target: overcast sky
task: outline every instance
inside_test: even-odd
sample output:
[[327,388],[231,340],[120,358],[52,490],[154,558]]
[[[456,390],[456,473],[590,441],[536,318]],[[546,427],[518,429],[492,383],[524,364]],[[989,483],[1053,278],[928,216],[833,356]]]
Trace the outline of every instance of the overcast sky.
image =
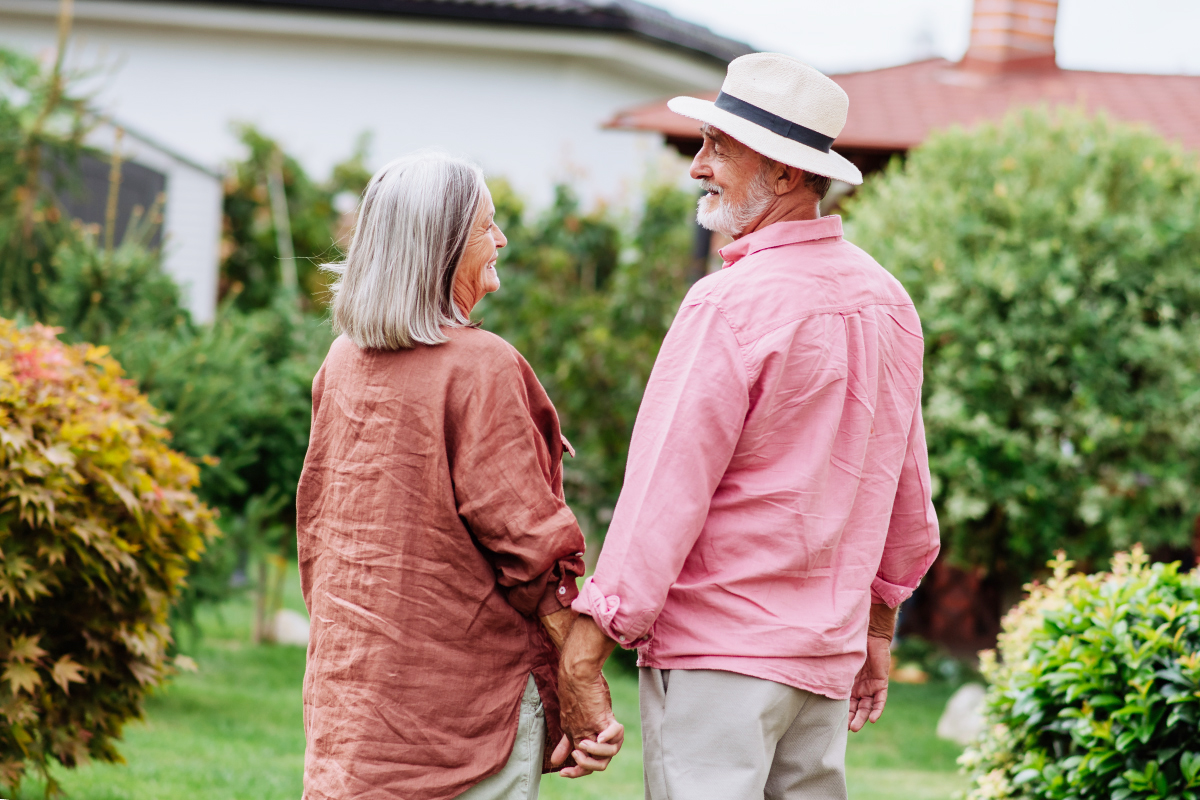
[[[826,72],[842,72],[900,64],[937,54],[956,61],[967,48],[972,0],[646,0],[682,18],[703,24],[720,34],[747,42],[759,50],[781,52],[796,56]],[[1059,65],[1066,68],[1111,71],[1200,74],[1200,0],[1060,0],[1056,42]]]

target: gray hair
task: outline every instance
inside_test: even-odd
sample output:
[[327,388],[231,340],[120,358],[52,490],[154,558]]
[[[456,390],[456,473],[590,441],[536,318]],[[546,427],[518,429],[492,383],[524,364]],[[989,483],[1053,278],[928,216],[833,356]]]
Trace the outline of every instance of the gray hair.
[[470,162],[437,152],[421,152],[402,157],[381,168],[369,181],[359,207],[354,235],[345,262],[322,266],[337,277],[331,288],[333,328],[365,349],[396,350],[421,344],[436,345],[448,340],[441,328],[470,326],[471,322],[451,298],[454,278],[466,246],[471,227],[486,190],[482,169]]

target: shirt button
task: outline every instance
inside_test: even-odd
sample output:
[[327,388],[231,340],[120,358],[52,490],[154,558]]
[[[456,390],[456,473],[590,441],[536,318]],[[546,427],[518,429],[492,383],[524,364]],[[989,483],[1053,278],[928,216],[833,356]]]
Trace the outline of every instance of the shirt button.
[[623,636],[619,636],[619,640],[621,643],[625,643],[627,641],[627,637]]
[[557,590],[560,595],[566,593],[566,589],[565,587],[561,587]]

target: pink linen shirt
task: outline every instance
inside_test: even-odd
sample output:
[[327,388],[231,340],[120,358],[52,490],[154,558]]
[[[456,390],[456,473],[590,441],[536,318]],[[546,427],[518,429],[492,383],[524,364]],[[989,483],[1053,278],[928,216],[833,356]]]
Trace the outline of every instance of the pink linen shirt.
[[655,363],[634,428],[624,484],[595,573],[572,606],[592,618],[617,642],[639,648],[639,665],[661,668],[722,670],[767,679],[837,699],[847,698],[864,659],[870,602],[897,606],[913,592],[939,551],[939,531],[932,502],[921,406],[923,339],[918,315],[902,285],[866,253],[843,239],[839,216],[775,223],[720,250],[726,268],[697,282],[681,305]]

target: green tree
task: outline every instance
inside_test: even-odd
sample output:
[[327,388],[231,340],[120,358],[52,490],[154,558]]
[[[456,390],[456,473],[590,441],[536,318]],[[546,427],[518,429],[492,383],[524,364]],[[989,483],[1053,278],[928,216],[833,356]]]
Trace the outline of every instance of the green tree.
[[339,199],[356,201],[372,174],[364,167],[369,138],[362,136],[352,157],[335,166],[328,181],[320,182],[311,178],[296,159],[282,152],[279,144],[251,126],[243,125],[237,129],[248,155],[231,166],[224,183],[223,257],[221,267],[221,295],[232,295],[238,308],[246,310],[269,307],[280,291],[283,281],[276,216],[272,207],[271,173],[278,168],[286,206],[299,286],[306,308],[321,310],[326,306],[328,281],[319,264],[340,259],[337,242],[347,231],[340,230],[343,216],[337,209]]
[[45,70],[33,59],[10,50],[0,49],[0,314],[12,316],[20,311],[40,318],[51,309],[47,292],[55,280],[54,255],[61,242],[79,235],[61,213],[51,192],[46,191],[46,184],[62,186],[68,178],[61,168],[75,163],[86,127],[85,102],[70,91],[63,71],[60,40],[59,57],[50,71]]
[[1130,544],[1185,546],[1200,508],[1200,174],[1195,158],[1148,131],[1069,111],[1026,110],[996,125],[940,133],[871,182],[848,204],[849,236],[895,274],[908,289],[922,317],[926,344],[924,406],[935,498],[949,554],[960,561],[998,571],[1016,586],[1060,548],[1085,563],[1097,563]]

